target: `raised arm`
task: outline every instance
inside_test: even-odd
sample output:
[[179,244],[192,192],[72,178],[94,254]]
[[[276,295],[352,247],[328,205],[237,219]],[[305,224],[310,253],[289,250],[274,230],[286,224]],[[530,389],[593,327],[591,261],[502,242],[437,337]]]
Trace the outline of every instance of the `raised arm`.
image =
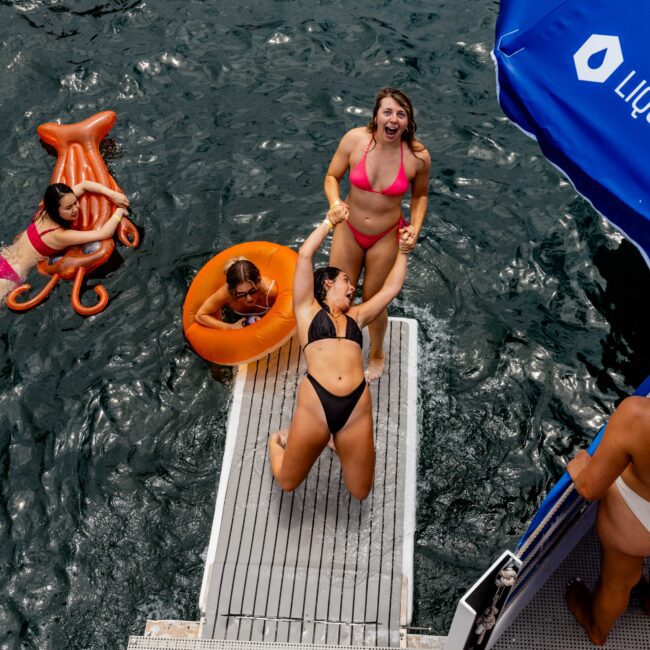
[[320,247],[330,231],[334,227],[329,217],[320,223],[305,241],[299,249],[293,285],[293,303],[294,313],[297,315],[305,309],[309,308],[312,304],[314,299],[314,289],[313,256]]
[[330,208],[330,212],[341,218],[347,218],[349,212],[347,204],[340,198],[340,179],[342,178],[349,166],[349,162],[352,145],[354,138],[351,130],[341,140],[327,170],[324,183],[324,191]]
[[375,319],[401,291],[406,276],[409,250],[405,250],[405,245],[400,242],[400,249],[398,253],[394,264],[381,289],[371,298],[356,307],[356,319],[360,327],[363,327]]
[[126,209],[120,207],[116,209],[104,225],[97,229],[83,231],[72,229],[62,229],[53,231],[50,236],[50,241],[58,248],[63,249],[68,247],[111,238],[115,232],[120,221],[127,213]]
[[129,208],[129,199],[122,193],[115,191],[100,183],[85,180],[71,188],[76,196],[80,197],[87,192],[97,193],[104,196],[117,206],[125,208]]

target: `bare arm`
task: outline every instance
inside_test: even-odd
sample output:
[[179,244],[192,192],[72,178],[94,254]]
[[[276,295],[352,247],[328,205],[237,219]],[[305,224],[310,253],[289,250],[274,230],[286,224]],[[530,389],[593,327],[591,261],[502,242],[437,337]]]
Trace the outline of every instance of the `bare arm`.
[[371,298],[367,301],[362,303],[356,307],[357,312],[356,317],[359,326],[363,327],[374,320],[401,291],[406,276],[408,261],[408,252],[403,249],[403,244],[400,244],[400,250],[397,255],[395,262],[381,289]]
[[309,308],[313,304],[314,298],[314,289],[313,256],[319,248],[329,233],[331,228],[325,219],[316,228],[304,242],[299,250],[293,285],[293,304],[294,312],[297,316],[304,310]]
[[225,330],[238,329],[243,327],[244,318],[232,324],[226,323],[212,315],[228,303],[227,289],[223,286],[205,300],[198,310],[195,316],[195,320],[201,325],[215,329]]
[[418,153],[418,157],[422,162],[418,164],[418,170],[412,182],[411,192],[410,215],[411,225],[400,230],[400,234],[406,233],[408,235],[404,239],[404,245],[408,247],[408,250],[412,250],[416,244],[425,218],[428,202],[428,189],[431,160],[429,153],[425,150]]
[[72,187],[73,193],[78,197],[80,197],[87,192],[97,193],[107,198],[118,207],[129,208],[129,200],[125,195],[119,192],[115,191],[104,185],[96,182],[86,180]]
[[83,231],[71,229],[62,229],[51,232],[50,241],[58,248],[62,249],[71,246],[83,244],[107,239],[113,236],[122,217],[128,213],[125,209],[120,207],[114,212],[104,225],[97,229]]
[[329,215],[333,213],[337,216],[343,218],[347,218],[349,212],[347,204],[340,198],[340,180],[348,169],[353,138],[351,132],[348,132],[342,139],[331,161],[325,177],[324,186],[324,190],[330,209]]
[[642,431],[643,424],[638,417],[637,402],[646,398],[626,398],[612,415],[603,435],[601,442],[591,457],[584,449],[572,460],[567,465],[567,470],[574,482],[577,491],[586,499],[593,500],[601,498],[607,490],[632,460],[630,451],[634,446],[635,437],[641,435],[647,435],[647,431]]

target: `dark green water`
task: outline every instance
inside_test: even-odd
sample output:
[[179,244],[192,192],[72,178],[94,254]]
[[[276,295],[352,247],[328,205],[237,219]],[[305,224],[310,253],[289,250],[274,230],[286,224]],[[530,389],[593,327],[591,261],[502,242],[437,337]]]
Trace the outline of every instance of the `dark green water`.
[[181,307],[186,288],[199,267],[218,249],[248,238],[299,244],[325,212],[321,180],[341,133],[366,121],[375,91],[388,84],[408,91],[417,109],[418,133],[433,157],[429,212],[404,290],[392,313],[416,317],[420,324],[420,449],[416,543],[415,624],[446,634],[457,599],[503,547],[513,545],[569,455],[589,438],[623,394],[644,378],[649,368],[647,299],[650,277],[637,251],[618,237],[539,154],[536,145],[506,121],[496,103],[490,50],[499,3],[467,0],[368,2],[262,0],[249,4],[199,0],[0,1],[0,186],[4,200],[0,240],[8,242],[26,226],[55,164],[34,133],[38,124],[55,119],[74,122],[99,110],[114,109],[119,117],[104,151],[113,175],[129,195],[144,239],[138,251],[124,250],[102,275],[112,300],[104,313],[84,320],[69,308],[69,285],[60,286],[45,304],[23,316],[0,310],[0,649],[124,648],[129,633],[142,633],[147,618],[195,619],[223,446],[232,373],[214,370],[188,350],[181,332]]

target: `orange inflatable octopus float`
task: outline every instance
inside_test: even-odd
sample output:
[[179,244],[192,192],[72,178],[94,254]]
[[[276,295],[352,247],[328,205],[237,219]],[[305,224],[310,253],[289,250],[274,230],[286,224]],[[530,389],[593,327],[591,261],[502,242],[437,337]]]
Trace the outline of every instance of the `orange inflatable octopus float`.
[[[100,183],[116,191],[123,192],[110,174],[99,151],[99,145],[115,123],[117,116],[114,111],[103,111],[75,124],[64,125],[55,123],[44,123],[36,130],[42,140],[57,150],[57,161],[50,183],[63,183],[73,186],[86,180]],[[87,274],[105,263],[112,256],[115,245],[112,238],[100,242],[67,248],[61,257],[42,260],[38,265],[38,271],[51,279],[32,299],[18,302],[17,297],[32,289],[30,284],[23,284],[11,291],[6,298],[7,305],[14,311],[26,311],[43,302],[61,279],[74,281],[71,296],[72,306],[77,313],[86,316],[97,314],[105,308],[109,300],[108,293],[102,285],[95,286],[94,290],[100,300],[94,305],[89,307],[82,304],[80,299],[84,278]],[[106,197],[85,193],[80,199],[79,217],[72,226],[79,230],[87,230],[101,227],[112,215],[112,205]],[[117,236],[124,245],[131,248],[137,247],[140,239],[137,227],[125,216],[118,225]]]

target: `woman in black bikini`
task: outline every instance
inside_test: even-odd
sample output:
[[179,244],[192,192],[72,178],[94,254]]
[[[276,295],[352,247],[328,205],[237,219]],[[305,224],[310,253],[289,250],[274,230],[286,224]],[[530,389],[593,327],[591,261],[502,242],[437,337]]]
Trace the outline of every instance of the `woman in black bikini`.
[[332,228],[346,218],[331,213],[308,238],[300,249],[293,287],[293,301],[299,339],[304,351],[308,370],[298,389],[295,411],[289,430],[272,433],[269,440],[269,453],[272,472],[282,489],[292,491],[300,485],[332,436],[341,464],[344,483],[354,497],[361,500],[366,498],[372,486],[374,469],[374,445],[370,394],[364,375],[361,349],[362,341],[361,328],[374,320],[400,292],[406,275],[408,254],[412,248],[400,239],[400,249],[394,264],[382,288],[368,301],[352,306],[355,290],[347,274],[335,267],[325,267],[313,272],[312,258]]

